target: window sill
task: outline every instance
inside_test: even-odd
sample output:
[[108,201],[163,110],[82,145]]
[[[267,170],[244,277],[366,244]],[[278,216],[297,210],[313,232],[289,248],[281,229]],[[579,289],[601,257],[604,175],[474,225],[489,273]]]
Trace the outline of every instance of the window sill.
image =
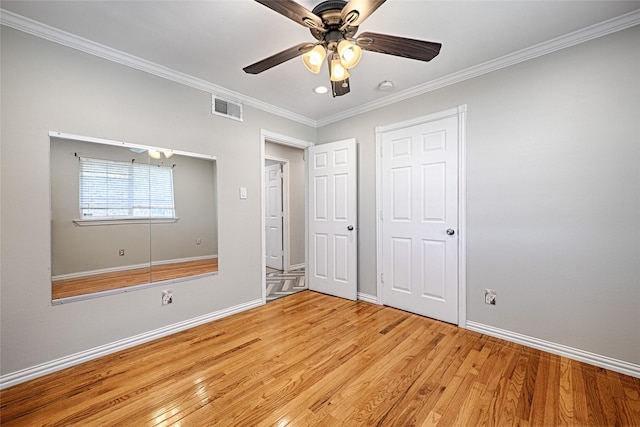
[[174,217],[172,218],[87,218],[72,220],[72,222],[78,226],[92,226],[113,225],[136,224],[149,224],[170,223],[174,223],[178,221],[179,217]]

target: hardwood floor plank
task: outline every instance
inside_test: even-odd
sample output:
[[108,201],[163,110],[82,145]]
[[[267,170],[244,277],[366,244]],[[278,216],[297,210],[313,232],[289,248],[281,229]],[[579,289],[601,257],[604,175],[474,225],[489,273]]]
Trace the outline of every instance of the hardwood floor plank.
[[215,426],[333,426],[378,425],[382,426],[455,425],[543,425],[640,425],[640,380],[469,331],[392,308],[304,291],[255,309],[209,323],[0,391],[0,423],[3,427],[56,425]]
[[566,358],[561,358],[560,367],[560,373],[558,389],[558,424],[568,426],[576,425],[574,418],[574,404],[572,391],[573,375],[572,377],[571,361]]

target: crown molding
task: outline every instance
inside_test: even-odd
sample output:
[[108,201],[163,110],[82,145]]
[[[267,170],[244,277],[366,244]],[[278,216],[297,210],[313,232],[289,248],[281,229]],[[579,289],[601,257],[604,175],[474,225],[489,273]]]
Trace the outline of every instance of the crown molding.
[[451,85],[529,60],[606,35],[614,33],[640,24],[640,9],[634,11],[573,32],[501,57],[431,81],[361,105],[321,119],[317,121],[317,126],[320,127],[380,108]]
[[350,109],[316,120],[306,117],[186,74],[131,55],[5,10],[0,8],[0,24],[13,28],[38,37],[151,74],[243,104],[309,126],[317,128],[405,100],[538,57],[600,37],[626,29],[640,24],[640,9],[605,21],[484,63],[425,83]]
[[219,96],[273,114],[313,127],[317,127],[317,121],[225,88],[212,83],[126,53],[61,30],[0,8],[0,24],[101,58],[181,84]]

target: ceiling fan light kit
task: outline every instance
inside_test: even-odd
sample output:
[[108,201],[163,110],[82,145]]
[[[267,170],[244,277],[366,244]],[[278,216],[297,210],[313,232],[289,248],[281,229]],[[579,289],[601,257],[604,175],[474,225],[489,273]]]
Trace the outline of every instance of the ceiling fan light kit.
[[293,0],[254,0],[309,29],[318,43],[303,43],[285,50],[244,68],[245,73],[258,74],[302,54],[302,60],[306,68],[317,75],[323,61],[327,58],[333,97],[341,96],[350,92],[349,71],[359,63],[364,50],[424,61],[429,61],[439,54],[442,44],[368,32],[354,38],[360,24],[387,0],[325,0],[318,4],[311,12]]

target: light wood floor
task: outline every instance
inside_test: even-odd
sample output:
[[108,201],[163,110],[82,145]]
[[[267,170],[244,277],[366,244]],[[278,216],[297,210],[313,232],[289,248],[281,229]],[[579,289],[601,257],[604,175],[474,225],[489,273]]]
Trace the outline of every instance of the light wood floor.
[[256,308],[1,391],[1,426],[77,425],[160,426],[174,425],[189,426],[348,426],[367,425],[390,426],[435,425],[445,426],[518,425],[640,426],[640,380],[486,336],[398,310],[362,302],[353,302],[305,291]]
[[155,265],[151,268],[141,268],[69,279],[63,279],[52,281],[52,299],[57,299],[134,286],[149,283],[214,272],[218,272],[218,258],[183,262],[161,265]]

